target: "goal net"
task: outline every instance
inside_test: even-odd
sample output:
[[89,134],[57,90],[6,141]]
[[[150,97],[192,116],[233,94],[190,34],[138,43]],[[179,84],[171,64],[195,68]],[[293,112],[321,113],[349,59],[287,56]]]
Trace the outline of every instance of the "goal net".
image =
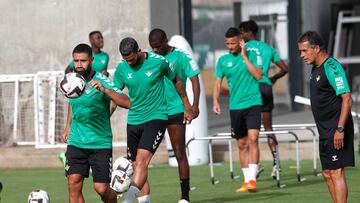
[[[0,75],[0,145],[35,145],[35,147],[47,147],[51,148],[56,147],[66,147],[60,139],[60,135],[63,131],[66,124],[67,115],[68,99],[62,95],[58,88],[59,83],[63,77],[63,71],[52,71],[50,72],[38,72],[37,74],[17,75]],[[127,110],[122,108],[117,108],[111,118],[112,129],[113,133],[113,143],[117,146],[126,146],[126,134]],[[115,72],[112,69],[111,73]]]

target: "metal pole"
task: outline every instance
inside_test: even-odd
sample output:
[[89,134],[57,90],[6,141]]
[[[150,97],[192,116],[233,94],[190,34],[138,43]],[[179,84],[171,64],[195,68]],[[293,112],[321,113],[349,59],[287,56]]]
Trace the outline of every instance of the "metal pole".
[[231,179],[234,179],[233,164],[232,149],[232,140],[228,140],[229,155],[230,169],[230,175]]
[[287,10],[288,18],[288,27],[289,61],[289,67],[291,67],[289,70],[290,92],[291,107],[293,111],[300,111],[304,109],[303,105],[294,102],[293,98],[297,95],[303,95],[303,71],[302,64],[298,57],[298,53],[297,40],[298,37],[302,31],[301,26],[302,25],[301,20],[301,0],[288,0],[288,12]]
[[13,142],[17,143],[17,134],[18,118],[19,101],[19,78],[17,78],[15,82],[15,87],[14,94],[15,92],[14,103],[14,110],[13,127]]
[[188,42],[191,47],[193,47],[193,41],[192,24],[192,1],[190,0],[184,0],[182,1],[183,11],[183,20],[182,20],[184,31],[183,29],[183,34],[185,38]]
[[210,169],[211,181],[214,186],[215,183],[214,172],[213,165],[213,161],[212,146],[212,142],[213,141],[209,140],[208,145],[209,151],[210,165]]

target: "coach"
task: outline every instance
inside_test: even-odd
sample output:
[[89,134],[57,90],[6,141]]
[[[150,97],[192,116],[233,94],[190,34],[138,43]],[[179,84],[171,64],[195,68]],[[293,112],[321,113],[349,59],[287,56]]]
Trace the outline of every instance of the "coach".
[[324,45],[322,39],[316,32],[308,31],[301,35],[298,41],[298,47],[301,57],[305,63],[313,65],[310,80],[310,88],[311,106],[313,114],[319,133],[319,144],[320,158],[323,170],[322,174],[327,185],[332,198],[334,202],[339,203],[346,202],[348,192],[345,175],[344,167],[350,166],[354,166],[354,148],[353,146],[354,132],[353,122],[351,114],[352,99],[348,82],[344,69],[338,61],[327,54],[324,49]]

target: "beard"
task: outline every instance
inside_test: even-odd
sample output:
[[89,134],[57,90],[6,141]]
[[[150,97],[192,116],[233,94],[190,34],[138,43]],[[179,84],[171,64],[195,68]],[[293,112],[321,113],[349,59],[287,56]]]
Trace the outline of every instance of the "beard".
[[81,67],[77,67],[73,70],[76,70],[74,71],[82,75],[85,79],[88,78],[89,74],[90,76],[91,70],[91,66],[86,69]]

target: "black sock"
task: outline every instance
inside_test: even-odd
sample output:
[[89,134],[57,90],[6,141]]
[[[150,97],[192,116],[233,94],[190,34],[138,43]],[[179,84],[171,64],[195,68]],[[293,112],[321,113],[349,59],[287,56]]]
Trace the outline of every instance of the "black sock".
[[276,164],[276,160],[277,156],[276,158],[277,154],[276,151],[270,151],[272,152],[273,160],[273,166],[277,165]]
[[189,183],[189,179],[180,179],[181,191],[182,195],[181,193],[181,199],[185,199],[185,200],[189,201],[189,194],[190,188]]

